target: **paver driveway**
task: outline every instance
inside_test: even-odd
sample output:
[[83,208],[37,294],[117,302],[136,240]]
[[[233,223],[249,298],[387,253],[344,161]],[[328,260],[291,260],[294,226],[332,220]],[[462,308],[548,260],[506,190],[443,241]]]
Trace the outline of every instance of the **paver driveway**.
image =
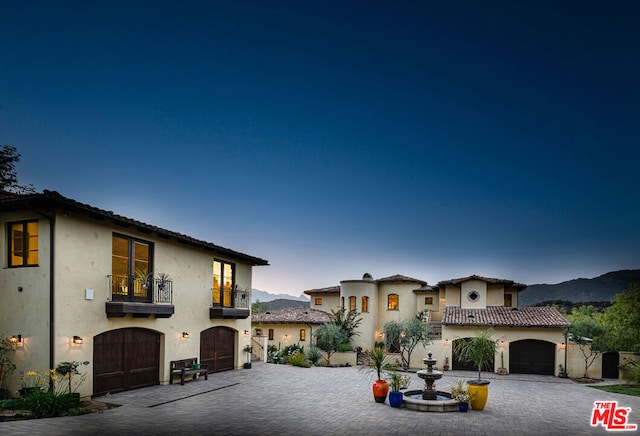
[[[375,403],[371,391],[371,380],[356,368],[305,368],[257,363],[252,369],[211,374],[208,381],[200,380],[180,385],[158,386],[114,395],[100,400],[123,406],[103,412],[72,417],[0,423],[0,434],[94,435],[149,434],[159,435],[180,433],[190,435],[210,434],[247,435],[410,435],[507,435],[520,434],[553,435],[608,434],[603,427],[590,427],[590,420],[594,400],[618,401],[620,406],[632,407],[629,422],[640,424],[640,398],[603,392],[568,380],[545,376],[512,375],[508,376],[486,375],[491,380],[488,404],[484,411],[471,411],[467,413],[422,413]],[[450,371],[438,383],[438,389],[446,391],[453,378],[471,378],[474,373]],[[414,375],[410,389],[420,389],[423,382]]]

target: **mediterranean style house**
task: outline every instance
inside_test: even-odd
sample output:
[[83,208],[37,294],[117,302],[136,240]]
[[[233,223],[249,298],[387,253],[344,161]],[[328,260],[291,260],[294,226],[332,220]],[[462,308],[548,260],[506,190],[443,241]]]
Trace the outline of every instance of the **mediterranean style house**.
[[[79,391],[83,396],[95,396],[170,382],[170,361],[196,357],[212,372],[241,368],[245,357],[244,347],[250,344],[252,267],[268,265],[266,260],[144,223],[64,197],[58,193],[46,190],[42,193],[23,195],[0,193],[0,219],[4,227],[0,292],[1,308],[0,333],[13,338],[15,345],[14,361],[20,371],[54,368],[62,361],[77,361],[86,363],[79,369],[88,376]],[[9,388],[13,391],[20,387],[20,379],[17,373],[11,377]]]
[[[475,275],[440,282],[432,287],[426,281],[399,275],[374,280],[370,274],[365,274],[360,280],[342,280],[338,286],[303,291],[310,297],[310,307],[328,312],[342,308],[359,311],[362,321],[359,328],[360,335],[354,337],[354,346],[370,349],[384,339],[383,328],[387,321],[401,321],[420,314],[422,318],[429,321],[433,330],[433,342],[426,348],[417,348],[412,355],[411,367],[423,367],[422,358],[431,350],[440,367],[449,361],[452,369],[473,369],[458,358],[454,351],[453,342],[474,336],[477,331],[494,327],[499,349],[491,366],[496,370],[501,367],[512,373],[525,373],[557,375],[561,365],[567,369],[567,345],[563,329],[569,322],[553,307],[518,307],[518,295],[527,286],[510,280],[483,277]],[[576,360],[569,362],[576,372],[582,371]]]

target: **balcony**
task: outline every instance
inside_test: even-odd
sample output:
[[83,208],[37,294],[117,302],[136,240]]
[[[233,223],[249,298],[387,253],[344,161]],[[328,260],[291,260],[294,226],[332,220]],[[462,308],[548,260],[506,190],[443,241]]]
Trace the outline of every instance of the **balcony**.
[[237,290],[232,292],[231,299],[231,305],[227,306],[220,304],[213,304],[210,308],[210,319],[245,319],[249,317],[251,312],[251,291]]
[[156,318],[168,318],[174,314],[174,306],[172,302],[172,281],[154,278],[144,281],[138,277],[131,275],[108,275],[109,296],[106,305],[106,313],[108,318],[115,317],[123,317],[129,313],[134,317],[147,317],[154,314]]

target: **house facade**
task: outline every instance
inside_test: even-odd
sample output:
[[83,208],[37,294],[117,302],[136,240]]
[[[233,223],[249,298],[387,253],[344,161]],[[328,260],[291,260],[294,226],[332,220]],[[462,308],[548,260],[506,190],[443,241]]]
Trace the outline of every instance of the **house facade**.
[[499,349],[491,365],[495,371],[502,366],[511,373],[527,373],[557,375],[561,365],[567,369],[567,349],[563,329],[569,322],[553,307],[518,307],[518,294],[527,286],[510,280],[490,278],[475,275],[440,282],[433,286],[422,280],[400,275],[396,275],[375,280],[370,274],[364,274],[360,280],[344,280],[336,287],[307,290],[304,294],[309,295],[311,308],[330,311],[343,307],[349,310],[356,310],[361,314],[362,322],[359,328],[360,334],[354,338],[354,346],[372,350],[376,343],[384,340],[383,327],[389,321],[402,321],[420,314],[424,320],[429,321],[433,329],[432,342],[428,347],[418,347],[412,355],[411,367],[423,368],[422,359],[431,350],[441,368],[447,361],[452,369],[472,369],[469,365],[461,361],[454,351],[454,342],[471,337],[479,330],[493,328]]
[[[88,376],[78,391],[84,396],[95,396],[169,382],[171,361],[197,356],[213,372],[241,368],[245,358],[244,347],[250,343],[252,267],[269,264],[265,260],[128,218],[64,197],[56,192],[45,191],[39,194],[19,195],[4,193],[0,198],[0,219],[4,227],[2,259],[4,267],[0,272],[0,298],[3,315],[0,319],[0,334],[17,338],[14,359],[19,371],[54,368],[62,361],[77,361],[85,363],[79,370]],[[12,391],[20,387],[19,374],[14,374],[9,385]]]

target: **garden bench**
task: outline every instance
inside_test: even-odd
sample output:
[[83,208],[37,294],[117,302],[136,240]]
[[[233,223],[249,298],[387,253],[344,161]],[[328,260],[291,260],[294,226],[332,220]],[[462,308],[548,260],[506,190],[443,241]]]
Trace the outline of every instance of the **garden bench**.
[[199,368],[193,368],[198,365],[197,358],[187,358],[189,359],[184,359],[172,361],[170,363],[171,368],[170,373],[170,384],[172,384],[174,375],[180,375],[181,381],[180,385],[184,385],[185,379],[185,375],[193,375],[193,379],[196,379],[200,374],[204,375],[205,380],[208,380],[208,365],[204,364],[199,365]]

